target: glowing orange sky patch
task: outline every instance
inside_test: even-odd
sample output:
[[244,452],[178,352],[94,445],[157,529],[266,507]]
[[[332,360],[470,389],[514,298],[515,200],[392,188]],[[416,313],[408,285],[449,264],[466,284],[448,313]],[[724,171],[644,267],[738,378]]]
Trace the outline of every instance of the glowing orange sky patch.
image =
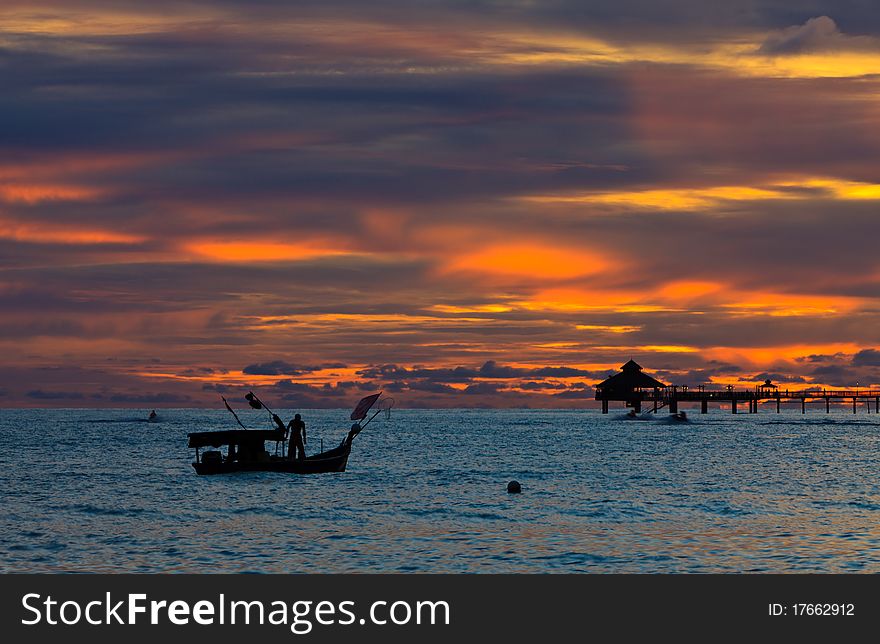
[[555,279],[564,279],[593,274],[600,272],[609,265],[608,261],[597,253],[538,245],[521,244],[503,245],[488,246],[485,250],[476,251],[462,255],[454,259],[446,268],[455,271],[471,271],[497,275],[505,275]]
[[465,316],[439,316],[404,314],[360,314],[329,313],[325,314],[305,314],[294,316],[271,316],[251,317],[241,328],[273,334],[295,331],[301,334],[310,332],[325,333],[328,329],[372,330],[386,334],[411,334],[425,332],[431,328],[440,328],[465,327],[475,324],[486,325],[494,322],[491,317]]
[[[644,313],[666,311],[688,311],[694,314],[700,314],[712,309],[722,309],[730,315],[767,315],[776,317],[837,315],[854,311],[864,302],[863,298],[804,294],[792,294],[755,291],[730,287],[718,282],[681,280],[670,282],[648,291],[605,290],[569,288],[543,289],[526,299],[510,301],[513,306],[529,310],[566,311],[611,311],[621,313]],[[695,309],[695,303],[700,303],[700,307]]]
[[224,241],[198,241],[186,245],[186,251],[201,258],[214,261],[229,262],[295,261],[311,260],[326,257],[347,255],[354,254],[349,251],[336,248],[311,247],[305,243],[288,243],[269,241],[237,242]]
[[0,200],[33,204],[45,201],[90,201],[102,196],[102,191],[84,186],[68,185],[42,185],[12,184],[10,185],[0,185]]
[[750,201],[766,199],[791,199],[798,198],[795,194],[767,188],[746,186],[718,186],[702,188],[671,188],[613,192],[573,193],[550,194],[521,197],[519,200],[531,203],[548,204],[575,204],[579,203],[629,206],[641,208],[672,210],[702,210],[722,201]]
[[114,231],[88,228],[77,228],[39,223],[25,223],[8,219],[0,219],[0,239],[9,239],[21,242],[81,245],[96,244],[132,244],[141,243],[147,239],[143,236],[123,233]]
[[820,189],[826,191],[832,198],[843,200],[880,200],[880,184],[825,177],[802,177],[778,182],[778,185],[784,187],[799,187]]
[[702,350],[698,347],[683,345],[616,345],[612,346],[596,346],[591,348],[606,351],[617,351],[625,354],[637,352],[646,353],[695,353]]
[[514,307],[504,304],[491,304],[468,306],[444,305],[437,304],[429,307],[430,310],[442,313],[456,314],[461,313],[502,313],[512,311]]
[[0,181],[24,184],[78,186],[75,182],[78,177],[94,174],[114,174],[118,172],[148,165],[166,163],[172,160],[194,156],[193,150],[188,148],[184,150],[138,151],[111,152],[107,151],[54,151],[50,154],[42,153],[32,153],[21,159],[17,159],[13,162],[0,158]]
[[[744,185],[685,187],[620,191],[566,192],[515,197],[514,201],[544,205],[600,205],[653,210],[698,211],[712,212],[726,202],[814,200],[818,197],[834,200],[851,201],[880,200],[880,184],[847,180],[830,177],[802,176],[752,186]],[[811,190],[799,192],[791,188],[802,188]]]
[[826,193],[827,198],[846,201],[861,200],[880,200],[880,184],[821,177],[800,177],[777,182],[755,185],[665,188],[625,191],[569,192],[516,197],[517,201],[539,204],[584,204],[607,205],[660,210],[673,210],[694,211],[709,210],[724,202],[783,200],[815,200],[816,194],[789,190],[796,187],[816,189]]
[[602,332],[611,333],[631,333],[636,332],[642,329],[642,326],[622,325],[610,325],[588,324],[578,324],[574,326],[577,330]]
[[862,347],[853,343],[829,343],[827,344],[797,344],[766,347],[711,347],[702,349],[701,353],[704,358],[709,360],[732,361],[740,360],[761,367],[773,366],[781,361],[792,360],[811,355],[833,355],[837,353],[853,354],[859,351]]
[[621,290],[595,290],[572,288],[551,288],[540,290],[530,297],[514,302],[517,306],[529,310],[568,311],[654,312],[675,310],[664,304],[650,302],[651,298],[643,293]]
[[700,47],[644,42],[631,42],[623,46],[592,36],[561,30],[535,31],[509,33],[493,48],[482,55],[486,62],[504,65],[559,65],[602,66],[617,64],[646,63],[699,66],[750,77],[815,78],[836,78],[864,76],[880,73],[880,51],[825,51],[777,56],[758,55],[759,48],[767,36],[766,31],[712,43],[701,43]]
[[749,314],[759,313],[774,316],[783,317],[792,316],[819,316],[846,313],[853,311],[863,301],[859,298],[810,295],[788,294],[765,292],[741,292],[733,292],[733,297],[719,305],[734,313]]
[[208,384],[222,384],[228,386],[272,387],[279,382],[288,380],[306,384],[323,384],[329,380],[334,382],[338,380],[352,381],[358,379],[357,372],[358,368],[352,367],[320,369],[302,374],[286,374],[270,375],[248,374],[239,369],[212,373],[183,373],[187,371],[184,367],[179,371],[170,370],[166,367],[152,370],[141,369],[130,371],[131,375],[153,379],[161,379],[175,381],[189,381]]

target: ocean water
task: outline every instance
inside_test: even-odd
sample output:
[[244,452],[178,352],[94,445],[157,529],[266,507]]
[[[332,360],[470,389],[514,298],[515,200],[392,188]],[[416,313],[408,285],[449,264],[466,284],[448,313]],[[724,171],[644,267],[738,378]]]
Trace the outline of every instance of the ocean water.
[[[511,410],[395,410],[390,420],[379,417],[356,440],[346,473],[304,476],[266,473],[196,476],[186,444],[188,431],[234,428],[225,410],[159,409],[159,423],[144,422],[149,410],[0,410],[0,486],[4,507],[0,522],[0,570],[7,572],[507,572],[530,573],[619,572],[880,572],[880,415],[798,410],[732,415],[718,410],[704,416],[693,412],[689,424],[624,420],[622,412]],[[309,428],[309,453],[338,444],[349,426],[347,410],[302,411]],[[266,428],[264,415],[249,410],[241,413],[249,427]],[[507,495],[506,483],[513,478],[522,482],[523,494]]]

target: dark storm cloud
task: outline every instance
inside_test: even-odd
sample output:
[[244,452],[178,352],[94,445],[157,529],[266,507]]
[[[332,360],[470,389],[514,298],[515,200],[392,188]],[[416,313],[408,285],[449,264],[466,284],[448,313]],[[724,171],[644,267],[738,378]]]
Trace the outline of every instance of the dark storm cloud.
[[477,378],[488,379],[543,378],[551,377],[566,378],[581,376],[592,376],[593,372],[567,367],[551,367],[525,368],[515,367],[499,364],[494,360],[484,362],[478,369],[461,366],[449,369],[437,368],[408,368],[392,364],[368,368],[358,371],[358,375],[372,379],[386,378],[391,379],[400,379],[405,378],[427,380],[449,383],[467,383]]
[[348,403],[350,398],[357,398],[359,390],[350,383],[337,383],[333,384],[327,383],[316,385],[295,382],[291,380],[282,380],[275,383],[270,389],[273,395],[283,403],[295,408],[332,408],[345,407]]
[[322,365],[309,366],[307,365],[294,365],[283,360],[275,360],[267,363],[258,363],[247,365],[242,370],[244,374],[253,375],[302,375],[325,369],[337,369],[347,367],[342,363],[330,363]]
[[478,370],[461,366],[450,369],[436,368],[422,368],[418,367],[408,368],[394,364],[386,364],[359,370],[357,375],[371,379],[382,379],[397,380],[405,378],[426,379],[438,380],[443,382],[460,383],[468,382],[478,375]]
[[594,398],[594,391],[590,388],[585,388],[583,389],[573,389],[552,394],[553,398],[563,400],[588,400]]
[[864,349],[852,354],[839,353],[830,355],[817,354],[801,358],[795,361],[803,365],[815,365],[806,372],[813,380],[833,386],[842,387],[867,386],[880,380],[880,351],[873,349]]
[[[409,21],[416,24],[469,21],[508,24],[560,27],[608,33],[631,38],[661,37],[682,39],[684,30],[701,35],[747,28],[781,28],[800,23],[813,16],[834,15],[850,28],[862,30],[876,27],[879,23],[873,4],[867,0],[810,0],[803,2],[788,0],[621,0],[617,2],[584,2],[580,0],[553,0],[546,2],[498,2],[494,0],[428,0],[416,3],[402,0],[367,3],[353,0],[329,3],[309,0],[296,3],[296,8],[317,15],[330,10],[350,16],[383,20]],[[223,0],[212,3],[233,11],[243,10],[259,15],[282,16],[291,13],[291,4],[283,0]],[[156,5],[173,7],[179,3],[162,0]],[[107,3],[86,2],[86,6],[106,7]],[[136,7],[136,3],[126,2],[112,4]]]
[[488,394],[493,395],[498,393],[503,390],[508,388],[507,385],[493,382],[480,382],[468,385],[463,392],[466,395],[483,395]]
[[518,388],[528,391],[555,390],[564,390],[568,388],[564,383],[543,382],[537,381],[528,381],[518,384]]
[[[417,279],[426,268],[421,261],[403,260],[398,263],[387,261],[378,262],[368,259],[342,259],[333,261],[323,260],[306,261],[293,264],[258,264],[254,265],[153,263],[94,265],[9,271],[7,275],[39,285],[33,294],[22,289],[0,297],[0,304],[8,304],[8,310],[57,311],[101,311],[174,310],[189,308],[196,303],[208,303],[250,296],[255,288],[272,300],[271,294],[282,296],[297,292],[302,297],[293,304],[272,304],[260,310],[261,314],[279,314],[283,311],[306,313],[327,311],[327,306],[338,307],[339,303],[308,297],[317,289],[339,285],[349,289],[351,300],[340,290],[342,300],[350,304],[352,312],[368,309],[376,304],[353,302],[354,294],[368,290],[372,284],[381,284],[388,288],[401,288]],[[91,295],[87,302],[73,295],[83,285],[88,285]]]
[[451,394],[462,393],[449,385],[438,382],[424,381],[407,381],[405,382],[399,382],[391,383],[393,391],[402,392],[408,391],[425,392],[441,394]]
[[671,371],[664,369],[659,369],[654,372],[654,376],[667,384],[691,387],[710,384],[713,378],[736,376],[742,372],[742,368],[738,365],[708,360],[705,367],[688,369],[683,372],[679,370]]
[[880,366],[880,351],[873,349],[865,349],[860,351],[853,356],[852,363],[855,366]]
[[801,357],[796,359],[797,362],[814,364],[818,364],[836,361],[843,359],[846,355],[842,353],[831,355],[814,354]]
[[[859,372],[847,366],[835,365],[828,365],[826,366],[818,367],[810,372],[811,377],[821,382],[829,384],[830,386],[847,387],[854,387],[861,377]],[[873,380],[865,380],[866,383],[876,380],[876,373]]]
[[784,383],[807,383],[810,381],[800,375],[775,371],[766,371],[747,375],[747,380],[754,381],[765,381],[769,380],[775,384]]
[[[219,127],[227,137],[240,133],[301,133],[313,140],[364,145],[389,136],[418,131],[420,135],[449,131],[456,115],[462,140],[469,129],[471,143],[483,142],[478,149],[492,151],[485,131],[476,126],[493,118],[501,128],[533,114],[554,115],[588,113],[611,115],[625,107],[618,81],[606,73],[596,71],[498,76],[472,71],[420,75],[418,84],[372,66],[358,70],[364,52],[346,52],[339,40],[323,45],[252,32],[230,33],[221,29],[194,32],[183,29],[180,33],[70,38],[19,35],[12,40],[19,48],[8,49],[0,61],[6,82],[6,99],[0,109],[0,133],[5,146],[20,146],[31,151],[41,148],[138,146],[144,148],[173,147],[211,141],[216,151]],[[318,74],[313,61],[326,61],[336,55],[345,74]],[[290,75],[274,73],[278,59],[293,61]],[[378,42],[369,44],[378,58],[390,58]],[[607,128],[595,128],[594,135],[608,137]],[[443,137],[436,136],[434,143],[444,144]]]

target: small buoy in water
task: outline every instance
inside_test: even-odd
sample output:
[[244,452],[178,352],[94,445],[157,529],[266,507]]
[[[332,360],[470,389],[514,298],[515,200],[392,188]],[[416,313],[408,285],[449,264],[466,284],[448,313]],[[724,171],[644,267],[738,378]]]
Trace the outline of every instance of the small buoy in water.
[[521,486],[519,482],[515,480],[508,482],[507,489],[507,493],[521,493]]

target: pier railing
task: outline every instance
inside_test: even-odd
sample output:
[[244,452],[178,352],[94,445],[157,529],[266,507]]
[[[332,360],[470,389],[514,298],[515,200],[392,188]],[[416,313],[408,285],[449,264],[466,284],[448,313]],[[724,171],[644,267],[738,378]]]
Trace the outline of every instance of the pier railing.
[[[773,400],[780,398],[784,400],[819,399],[829,398],[834,399],[872,399],[880,396],[880,389],[833,389],[775,390],[701,390],[670,387],[659,391],[659,398],[664,399],[674,396],[680,400],[700,400],[704,399],[722,401],[755,399],[760,400]],[[643,392],[646,396],[645,400],[652,400],[657,394],[652,390]]]

